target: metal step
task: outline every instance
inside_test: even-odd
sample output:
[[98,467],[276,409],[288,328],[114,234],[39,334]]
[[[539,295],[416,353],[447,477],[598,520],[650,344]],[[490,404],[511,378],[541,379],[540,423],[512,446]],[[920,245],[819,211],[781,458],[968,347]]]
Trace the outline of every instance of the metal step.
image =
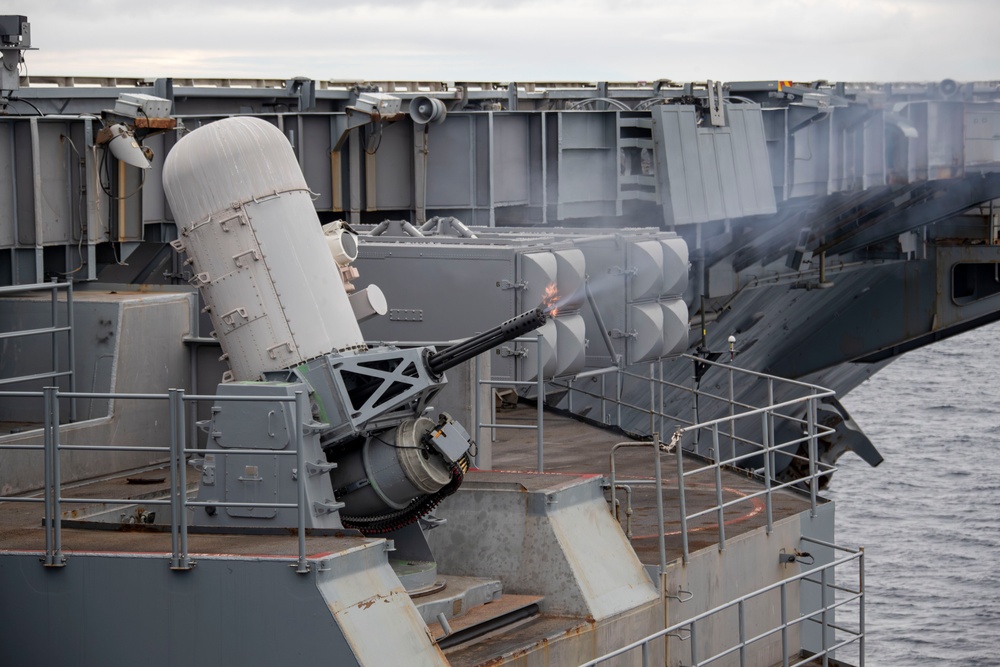
[[499,580],[486,578],[448,575],[438,575],[437,583],[441,586],[426,594],[410,594],[413,601],[425,622],[429,624],[436,623],[440,614],[444,614],[446,620],[458,619],[473,609],[498,600],[502,595],[502,585]]
[[449,620],[447,629],[439,622],[428,623],[428,629],[443,651],[468,644],[500,629],[506,629],[515,624],[536,617],[539,613],[538,605],[543,596],[503,594],[497,600],[475,607],[464,614]]

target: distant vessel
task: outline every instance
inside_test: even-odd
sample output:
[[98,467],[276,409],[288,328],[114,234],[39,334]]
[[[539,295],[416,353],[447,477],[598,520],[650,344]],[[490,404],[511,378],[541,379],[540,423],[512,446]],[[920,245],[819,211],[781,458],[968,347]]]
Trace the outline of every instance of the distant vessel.
[[[713,656],[739,664],[828,664],[841,644],[863,642],[863,554],[836,545],[832,504],[817,495],[848,448],[875,466],[882,457],[836,398],[904,352],[1000,319],[1000,83],[910,84],[755,82],[544,84],[60,78],[15,76],[31,32],[25,17],[1,17],[0,160],[0,297],[3,384],[0,483],[0,581],[18,605],[0,616],[9,663],[133,663],[137,652],[156,647],[153,664],[330,660],[345,664],[580,664],[635,643],[625,661],[699,665]],[[109,642],[91,605],[125,610],[149,631]],[[559,472],[565,475],[488,472],[492,468]],[[39,627],[67,639],[50,643]]]

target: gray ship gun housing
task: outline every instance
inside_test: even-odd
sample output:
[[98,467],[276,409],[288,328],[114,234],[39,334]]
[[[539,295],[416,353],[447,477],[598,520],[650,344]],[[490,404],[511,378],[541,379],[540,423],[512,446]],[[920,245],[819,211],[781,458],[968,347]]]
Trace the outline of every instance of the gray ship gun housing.
[[[548,319],[544,309],[530,311],[478,336],[444,349],[380,347],[368,349],[357,323],[361,318],[386,313],[385,299],[375,285],[353,293],[357,242],[350,229],[338,223],[321,227],[294,153],[281,131],[259,118],[237,117],[211,123],[182,138],[168,155],[163,174],[164,188],[180,232],[174,249],[184,252],[229,367],[207,423],[209,453],[202,460],[199,501],[220,503],[199,513],[194,522],[225,526],[296,525],[295,509],[260,505],[294,505],[298,500],[298,475],[306,474],[307,528],[356,528],[367,534],[392,534],[405,528],[413,538],[416,522],[458,487],[469,464],[470,438],[465,429],[446,414],[433,415],[429,402],[446,382],[444,372],[484,351],[539,327]],[[305,471],[297,469],[294,456],[278,455],[296,448],[298,422],[302,422]],[[290,396],[308,395],[308,406],[298,420]],[[429,557],[420,543],[415,550],[426,561]],[[249,395],[254,401],[229,400]]]

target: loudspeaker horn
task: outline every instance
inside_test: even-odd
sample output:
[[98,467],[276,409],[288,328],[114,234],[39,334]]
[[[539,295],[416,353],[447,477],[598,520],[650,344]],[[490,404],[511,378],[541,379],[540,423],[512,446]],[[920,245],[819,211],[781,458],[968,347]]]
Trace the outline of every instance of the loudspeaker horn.
[[444,121],[447,114],[446,108],[443,102],[439,99],[426,96],[417,96],[410,102],[409,109],[409,114],[414,123],[422,125],[428,123],[439,124]]

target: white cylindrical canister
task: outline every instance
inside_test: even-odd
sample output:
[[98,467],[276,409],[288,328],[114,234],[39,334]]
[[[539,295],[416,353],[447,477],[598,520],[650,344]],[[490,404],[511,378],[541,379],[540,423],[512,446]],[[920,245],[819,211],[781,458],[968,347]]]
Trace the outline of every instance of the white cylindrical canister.
[[309,190],[289,143],[277,127],[254,117],[234,117],[207,124],[181,139],[166,157],[162,183],[180,235],[174,247],[187,253],[196,273],[192,282],[200,288],[235,380],[255,380],[265,371],[285,369],[329,352],[364,348],[363,338],[310,198]]

